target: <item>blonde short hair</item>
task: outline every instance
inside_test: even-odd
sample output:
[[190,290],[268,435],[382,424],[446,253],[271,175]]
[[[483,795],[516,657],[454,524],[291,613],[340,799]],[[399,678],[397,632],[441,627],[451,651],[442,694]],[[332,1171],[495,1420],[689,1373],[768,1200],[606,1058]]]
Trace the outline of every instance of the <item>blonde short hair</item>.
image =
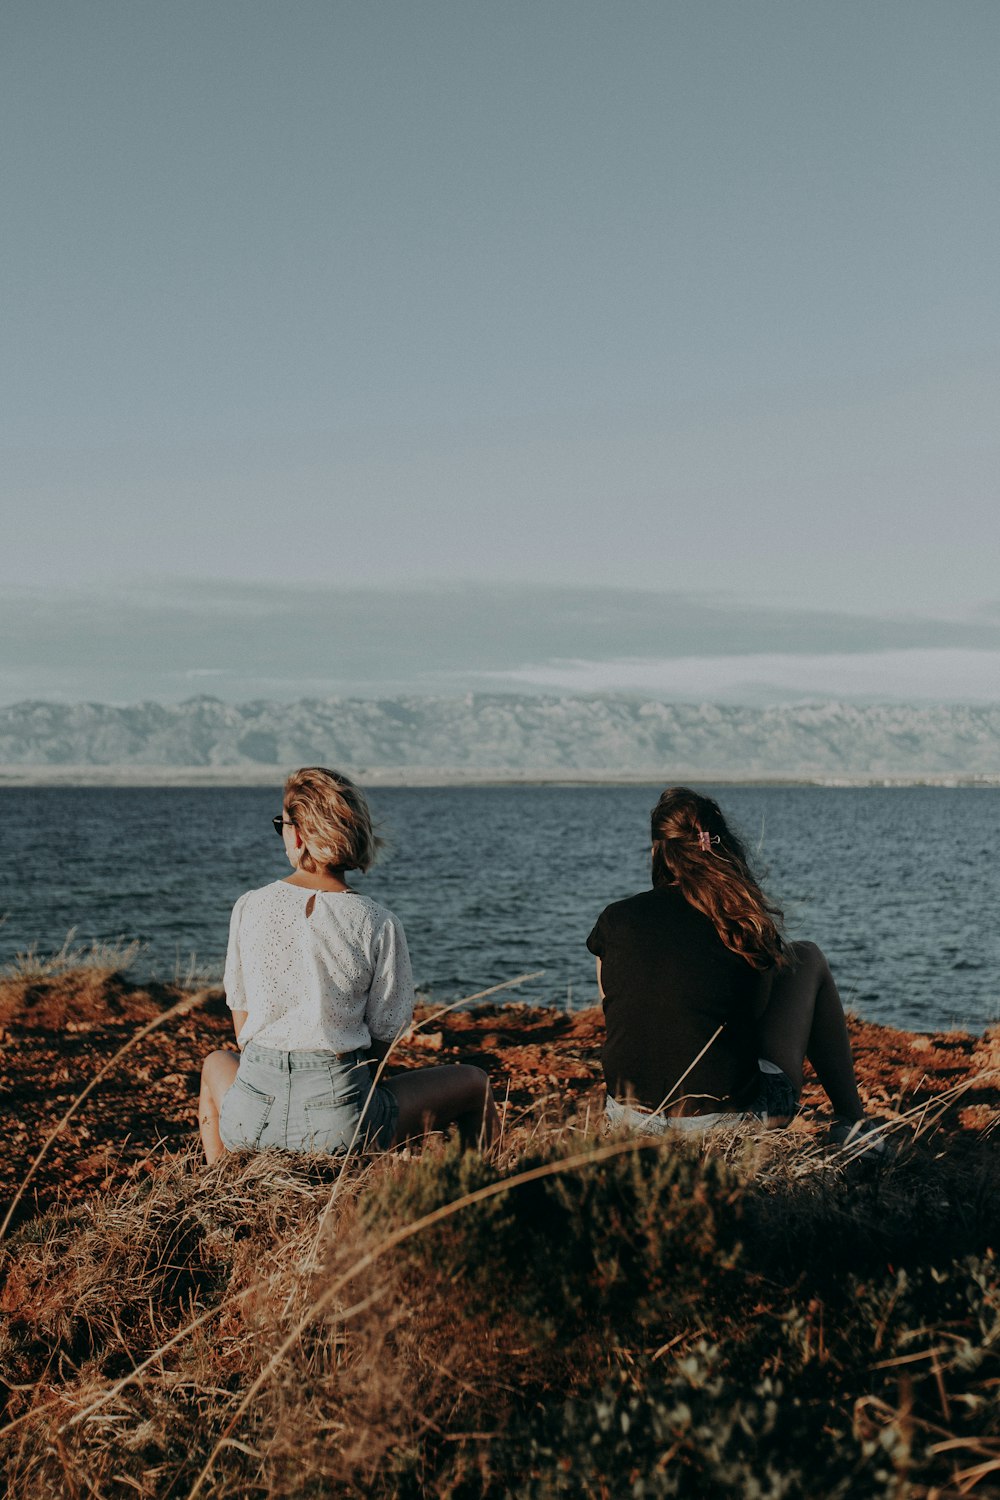
[[345,869],[369,870],[383,842],[374,831],[370,812],[363,792],[344,774],[322,767],[304,767],[292,773],[284,783],[283,804],[289,818],[293,822],[305,845],[299,867],[311,873],[324,870],[330,873]]

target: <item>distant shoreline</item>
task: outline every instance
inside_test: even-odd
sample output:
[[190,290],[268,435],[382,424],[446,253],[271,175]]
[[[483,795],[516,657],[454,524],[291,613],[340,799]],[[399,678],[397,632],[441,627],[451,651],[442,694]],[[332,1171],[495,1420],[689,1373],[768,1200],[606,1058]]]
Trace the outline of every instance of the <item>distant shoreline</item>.
[[693,782],[698,785],[1000,786],[1000,702],[982,707],[815,703],[757,709],[727,705],[666,703],[627,696],[567,697],[468,694],[460,697],[401,696],[378,701],[329,698],[231,704],[202,695],[179,704],[57,704],[27,700],[0,710],[0,786],[274,786],[294,766],[334,762],[366,785],[405,787],[635,785]]
[[[452,769],[429,767],[347,767],[366,787],[447,788],[487,786],[661,786],[666,780],[719,786],[902,787],[922,786],[1000,788],[1000,774],[919,774],[852,776],[817,775],[791,770],[785,774],[743,775],[726,770],[667,765],[631,772],[603,768],[514,770],[502,768]],[[218,787],[222,788],[279,786],[292,767],[263,765],[233,766],[82,765],[0,765],[0,788],[92,787],[101,788]]]

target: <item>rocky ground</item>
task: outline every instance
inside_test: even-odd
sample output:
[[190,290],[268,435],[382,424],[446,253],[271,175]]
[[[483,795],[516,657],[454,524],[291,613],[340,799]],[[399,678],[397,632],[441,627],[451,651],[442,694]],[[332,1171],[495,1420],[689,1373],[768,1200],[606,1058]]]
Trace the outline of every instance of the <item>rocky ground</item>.
[[[194,1142],[200,1060],[212,1048],[233,1044],[231,1022],[220,990],[188,995],[173,986],[141,987],[118,973],[83,969],[61,974],[12,977],[0,981],[0,1121],[4,1147],[0,1164],[0,1197],[8,1202],[23,1182],[42,1143],[80,1095],[121,1048],[127,1048],[50,1143],[17,1208],[18,1220],[58,1201],[64,1203],[116,1189],[128,1180],[159,1172],[169,1157]],[[529,1114],[596,1114],[603,1104],[599,1055],[603,1019],[598,1008],[573,1013],[509,1002],[441,1015],[424,1006],[417,1011],[418,1031],[397,1050],[399,1067],[454,1061],[472,1061],[487,1069],[511,1121]],[[1000,1027],[978,1036],[963,1032],[914,1034],[850,1018],[863,1098],[873,1112],[890,1117],[909,1115],[911,1128],[973,1134],[993,1129],[1000,1117]],[[796,1130],[817,1130],[822,1117],[821,1090],[810,1081]],[[143,1037],[137,1034],[174,1007],[180,1008]]]

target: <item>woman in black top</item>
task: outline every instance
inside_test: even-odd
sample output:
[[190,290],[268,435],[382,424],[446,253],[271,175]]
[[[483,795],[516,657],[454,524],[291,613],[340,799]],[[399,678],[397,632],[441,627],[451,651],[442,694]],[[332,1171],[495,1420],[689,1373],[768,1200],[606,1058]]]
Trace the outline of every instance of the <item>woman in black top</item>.
[[652,889],[605,908],[587,941],[597,960],[598,985],[604,1004],[607,1034],[602,1054],[611,1118],[649,1128],[695,1116],[699,1126],[752,1113],[773,1123],[785,1123],[796,1111],[807,1056],[836,1111],[835,1139],[857,1132],[863,1117],[843,1008],[826,959],[815,943],[789,943],[780,932],[781,911],[768,901],[750,870],[744,848],[714,801],[686,788],[669,788],[652,812]]

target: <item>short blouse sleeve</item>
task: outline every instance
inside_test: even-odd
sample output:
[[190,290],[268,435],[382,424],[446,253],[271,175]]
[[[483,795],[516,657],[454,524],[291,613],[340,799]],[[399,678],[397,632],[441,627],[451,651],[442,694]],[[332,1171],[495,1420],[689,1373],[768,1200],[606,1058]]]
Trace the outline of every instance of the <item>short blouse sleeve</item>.
[[242,1011],[248,1010],[239,943],[239,934],[242,911],[246,898],[244,894],[235,904],[232,911],[224,976],[224,987],[227,1005],[230,1009]]
[[586,941],[586,945],[590,952],[599,958],[603,958],[606,947],[608,920],[608,913],[606,908],[599,917]]
[[374,947],[374,971],[365,1012],[365,1021],[372,1039],[380,1041],[392,1041],[407,1027],[412,1019],[415,998],[411,964],[403,926],[394,915],[388,912],[376,935]]

